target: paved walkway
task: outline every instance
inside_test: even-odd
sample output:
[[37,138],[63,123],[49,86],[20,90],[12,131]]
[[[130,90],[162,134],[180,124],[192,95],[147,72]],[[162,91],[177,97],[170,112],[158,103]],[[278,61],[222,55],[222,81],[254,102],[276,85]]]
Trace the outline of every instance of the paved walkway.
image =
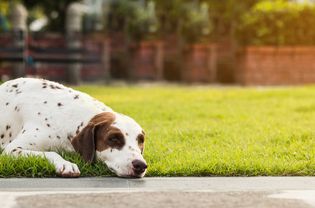
[[67,179],[56,178],[34,179],[0,179],[0,208],[7,208],[42,207],[49,208],[64,207],[79,208],[87,207],[91,208],[96,207],[114,207],[120,208],[131,207],[144,208],[172,207],[176,208],[195,207],[299,207],[315,207],[315,177],[233,177],[169,178],[124,179],[107,177],[105,178],[89,178]]

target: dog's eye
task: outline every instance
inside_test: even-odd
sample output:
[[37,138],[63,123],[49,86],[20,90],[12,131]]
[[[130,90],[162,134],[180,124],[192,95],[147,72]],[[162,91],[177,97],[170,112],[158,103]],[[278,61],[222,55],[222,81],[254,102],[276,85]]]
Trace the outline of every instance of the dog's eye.
[[120,138],[116,136],[111,136],[113,137],[109,137],[108,142],[111,143],[115,144],[120,142],[122,140]]
[[114,134],[110,136],[109,136],[107,140],[108,145],[112,147],[119,147],[124,145],[124,139],[122,135],[118,134]]

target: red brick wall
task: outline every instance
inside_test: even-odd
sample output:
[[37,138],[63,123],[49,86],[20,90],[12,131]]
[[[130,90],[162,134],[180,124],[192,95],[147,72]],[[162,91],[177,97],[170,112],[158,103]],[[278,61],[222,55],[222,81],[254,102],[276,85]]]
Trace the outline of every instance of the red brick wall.
[[132,72],[133,78],[137,79],[138,80],[144,79],[155,80],[160,79],[160,75],[162,67],[163,58],[163,54],[160,54],[163,46],[162,42],[156,41],[142,41],[133,51],[130,65],[132,66]]
[[217,50],[215,44],[195,44],[189,46],[184,54],[184,58],[183,60],[184,64],[181,73],[181,80],[188,82],[215,82],[217,78],[216,79],[217,65]]
[[302,84],[315,83],[315,47],[248,47],[239,55],[239,63],[235,75],[237,83],[248,85],[291,85]]

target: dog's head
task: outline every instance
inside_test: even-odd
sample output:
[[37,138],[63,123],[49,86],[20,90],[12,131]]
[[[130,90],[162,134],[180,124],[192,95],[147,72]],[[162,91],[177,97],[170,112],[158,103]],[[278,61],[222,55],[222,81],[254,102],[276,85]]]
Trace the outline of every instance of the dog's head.
[[85,161],[90,163],[97,159],[103,161],[111,171],[121,177],[143,177],[147,168],[146,162],[143,157],[144,145],[144,133],[141,127],[131,118],[121,114],[110,112],[105,112],[97,115],[92,118],[87,126],[85,126],[79,134],[72,140],[72,144],[75,150],[81,154]]

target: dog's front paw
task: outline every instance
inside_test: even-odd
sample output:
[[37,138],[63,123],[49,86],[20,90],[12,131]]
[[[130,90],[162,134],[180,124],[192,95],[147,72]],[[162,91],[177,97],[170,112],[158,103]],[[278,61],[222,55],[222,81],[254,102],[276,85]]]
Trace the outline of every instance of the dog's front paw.
[[80,175],[80,171],[77,165],[73,163],[67,161],[63,161],[55,164],[56,171],[57,175],[61,176],[62,177],[79,177]]

